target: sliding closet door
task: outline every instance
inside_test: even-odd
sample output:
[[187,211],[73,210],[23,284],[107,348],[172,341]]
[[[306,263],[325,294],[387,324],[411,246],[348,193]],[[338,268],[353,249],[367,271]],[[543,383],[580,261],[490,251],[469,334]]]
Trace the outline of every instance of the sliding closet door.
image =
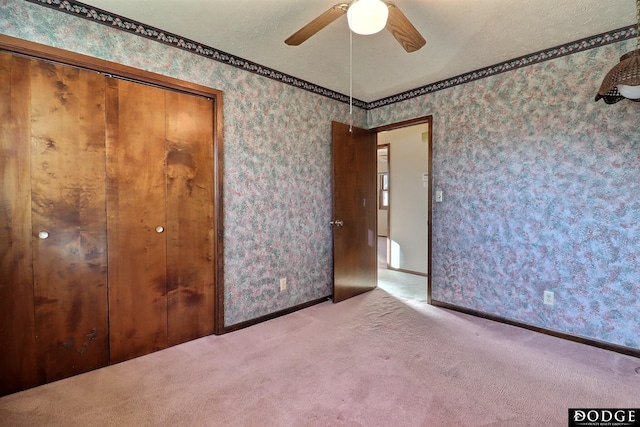
[[208,99],[116,79],[108,79],[107,130],[109,270],[111,338],[111,361],[118,362],[213,333],[214,329],[214,284],[213,123],[213,102]]
[[122,80],[107,78],[107,128],[108,220],[109,299],[111,362],[115,363],[165,348],[167,344],[166,228],[165,165],[165,94],[161,89]]
[[1,53],[1,60],[1,142],[0,169],[2,177],[0,216],[1,250],[0,347],[0,392],[4,394],[105,366],[109,361],[107,306],[104,120],[104,78],[95,73]]
[[108,361],[107,283],[106,276],[106,224],[104,128],[104,77],[95,73],[33,60],[31,103],[32,212],[33,230],[36,237],[33,248],[34,266],[34,284],[38,369],[41,382],[48,382],[107,365]]
[[0,118],[0,171],[0,274],[0,343],[0,396],[37,385],[36,368],[33,290],[31,211],[30,148],[29,127],[30,91],[30,60],[0,52]]
[[165,90],[166,102],[167,222],[168,321],[168,343],[172,345],[212,334],[214,330],[214,277],[213,264],[214,254],[213,153],[213,102],[208,99]]
[[[109,77],[90,71],[0,51],[0,284],[0,396],[132,358],[215,332],[214,300],[217,248],[221,238],[215,214],[220,209],[217,176],[221,158],[214,156],[217,115],[216,100]],[[220,92],[189,84],[184,89],[219,97]],[[92,61],[88,56],[79,62],[75,54],[66,59],[79,66]],[[65,53],[48,47],[45,54],[64,59]],[[166,78],[168,87],[183,88],[181,82]],[[123,68],[124,73],[135,78],[137,74]]]
[[104,116],[105,88],[103,75],[32,59],[31,111],[30,116],[32,193],[33,253],[33,269],[38,374],[41,382],[49,382],[107,365],[109,360],[108,342],[106,254],[106,230]]

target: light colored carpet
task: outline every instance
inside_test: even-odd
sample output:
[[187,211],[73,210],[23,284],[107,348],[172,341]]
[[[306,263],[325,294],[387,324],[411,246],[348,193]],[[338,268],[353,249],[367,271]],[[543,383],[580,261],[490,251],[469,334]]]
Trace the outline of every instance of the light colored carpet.
[[449,426],[567,426],[569,407],[638,407],[640,403],[640,376],[634,371],[640,364],[638,359],[433,307],[422,303],[399,300],[378,289],[338,304],[326,302],[274,320],[222,336],[207,337],[103,369],[0,398],[0,424],[4,426]]

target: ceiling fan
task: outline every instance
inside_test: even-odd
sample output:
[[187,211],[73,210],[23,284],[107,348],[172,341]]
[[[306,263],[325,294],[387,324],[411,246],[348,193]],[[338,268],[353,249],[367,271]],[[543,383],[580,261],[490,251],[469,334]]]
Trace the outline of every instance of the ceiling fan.
[[[413,52],[418,50],[426,44],[425,40],[397,6],[390,1],[374,0],[354,0],[349,3],[340,3],[333,6],[328,10],[310,22],[284,41],[288,45],[295,46],[299,45],[346,13],[348,16],[349,26],[352,31],[361,34],[372,34],[381,30],[386,27],[407,52]],[[356,27],[360,21],[366,25],[373,24],[374,28],[368,28],[360,30]]]

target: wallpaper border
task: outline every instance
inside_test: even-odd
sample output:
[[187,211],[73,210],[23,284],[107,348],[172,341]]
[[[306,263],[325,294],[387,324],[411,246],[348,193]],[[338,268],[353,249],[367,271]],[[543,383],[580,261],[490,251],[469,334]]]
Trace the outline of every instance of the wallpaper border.
[[[345,103],[351,102],[349,96],[331,90],[276,70],[250,61],[178,35],[85,4],[78,1],[66,0],[24,0],[28,2],[47,7],[51,9],[63,12],[101,24],[132,34],[199,55],[224,64],[228,65],[301,89]],[[365,109],[368,103],[354,98],[353,105]]]
[[[351,102],[349,96],[334,91],[233,55],[166,31],[72,0],[24,0],[26,1],[60,11],[146,38],[220,62],[298,88],[345,103]],[[367,103],[353,98],[353,105],[363,109],[369,110],[393,104],[513,70],[621,41],[635,38],[637,34],[636,24],[625,27],[526,55],[440,81]]]
[[372,109],[392,104],[467,83],[521,68],[576,53],[626,40],[636,38],[637,30],[635,24],[612,31],[589,37],[565,44],[526,55],[494,65],[473,71],[414,89],[374,101],[367,104],[367,109]]

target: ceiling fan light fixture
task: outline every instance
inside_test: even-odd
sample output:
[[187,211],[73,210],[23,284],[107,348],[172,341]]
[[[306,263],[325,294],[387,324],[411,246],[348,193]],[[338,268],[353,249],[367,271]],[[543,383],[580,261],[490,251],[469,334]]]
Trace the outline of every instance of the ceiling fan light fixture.
[[637,30],[638,39],[636,49],[627,53],[620,58],[620,62],[607,73],[594,100],[597,101],[602,98],[606,104],[613,104],[625,99],[629,99],[637,102],[640,101],[640,0],[636,0],[638,25]]
[[622,56],[619,63],[610,70],[605,77],[597,94],[595,100],[597,101],[602,98],[607,104],[613,104],[624,99],[630,99],[636,101],[640,101],[640,49],[637,49]]
[[640,85],[633,86],[620,84],[617,86],[618,90],[622,96],[629,99],[636,100],[640,99]]
[[354,33],[362,35],[370,35],[378,32],[385,28],[387,20],[389,14],[388,7],[385,3],[380,0],[357,0],[350,5],[347,11],[347,16],[349,27]]

